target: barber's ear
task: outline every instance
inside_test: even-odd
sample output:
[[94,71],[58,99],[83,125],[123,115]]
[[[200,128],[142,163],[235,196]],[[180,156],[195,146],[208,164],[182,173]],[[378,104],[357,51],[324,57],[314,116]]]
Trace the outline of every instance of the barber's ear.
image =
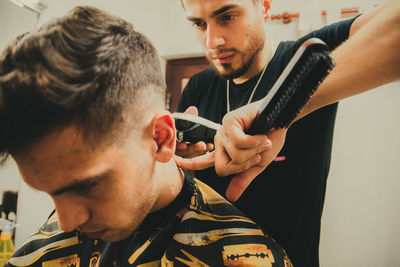
[[172,159],[175,153],[176,143],[176,136],[174,120],[169,113],[167,114],[159,114],[155,115],[151,123],[152,133],[153,139],[156,146],[156,153],[155,157],[157,161],[162,162],[167,162]]
[[263,0],[264,16],[264,20],[267,21],[269,17],[269,13],[271,6],[272,0]]

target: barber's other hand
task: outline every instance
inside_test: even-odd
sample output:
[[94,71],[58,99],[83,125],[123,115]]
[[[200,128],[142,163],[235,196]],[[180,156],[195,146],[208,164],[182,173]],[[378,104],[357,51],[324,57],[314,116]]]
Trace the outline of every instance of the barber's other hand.
[[226,195],[227,199],[233,202],[237,201],[241,195],[249,185],[274,159],[282,148],[286,135],[287,129],[272,129],[267,135],[246,135],[244,131],[249,128],[257,113],[259,106],[259,102],[256,102],[226,114],[223,120],[223,126],[217,134],[215,138],[215,170],[219,176],[225,176],[235,174],[227,188]]
[[[199,156],[205,154],[205,153],[214,149],[214,145],[211,143],[206,143],[202,141],[201,141],[194,144],[188,144],[184,142],[181,142],[177,144],[176,150],[175,154],[180,157],[185,158],[191,158]],[[187,113],[195,115],[198,115],[198,111],[196,107],[195,106],[191,106],[184,112]]]
[[[266,168],[276,157],[282,148],[285,140],[287,129],[275,129],[268,132],[268,137],[271,142],[271,147],[265,150],[251,158],[247,162],[241,163],[249,167],[245,167],[243,171],[234,175],[227,189],[226,194],[227,199],[233,202],[237,201],[244,191],[257,176],[266,169]],[[241,168],[240,164],[232,164],[229,162],[219,165],[220,161],[217,160],[215,166],[216,164],[216,171],[218,175],[222,176],[227,173],[229,169],[228,165],[231,165],[231,172],[236,168]],[[251,166],[252,162],[256,162],[255,156],[260,156],[260,160],[255,164]],[[234,153],[241,153],[239,151]],[[214,157],[218,157],[217,155]]]
[[273,161],[281,149],[284,143],[287,129],[273,129],[266,135],[246,135],[244,131],[249,128],[257,113],[260,102],[255,102],[224,115],[222,128],[217,133],[214,139],[215,150],[194,158],[187,159],[175,157],[177,165],[185,169],[200,170],[214,165],[216,171],[219,176],[227,176],[232,174],[236,174],[232,179],[227,189],[226,195],[227,199],[233,202],[237,201],[241,195],[252,181]]

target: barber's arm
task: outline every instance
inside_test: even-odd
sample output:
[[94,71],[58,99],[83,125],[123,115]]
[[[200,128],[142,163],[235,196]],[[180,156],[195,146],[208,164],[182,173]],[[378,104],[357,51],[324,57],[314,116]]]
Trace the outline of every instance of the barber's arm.
[[353,23],[350,30],[350,38],[330,54],[336,63],[336,66],[320,86],[312,98],[301,111],[297,119],[301,118],[315,110],[322,107],[339,101],[343,99],[400,79],[400,54],[399,50],[400,44],[400,1],[396,0],[392,0],[358,17]]

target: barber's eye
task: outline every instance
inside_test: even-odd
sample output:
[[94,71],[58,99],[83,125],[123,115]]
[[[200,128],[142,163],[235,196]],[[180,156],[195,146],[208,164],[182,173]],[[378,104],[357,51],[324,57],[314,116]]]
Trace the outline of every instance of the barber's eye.
[[207,24],[203,21],[200,20],[196,21],[192,21],[192,26],[196,28],[204,28],[206,25]]
[[220,17],[221,22],[226,22],[224,23],[231,21],[235,18],[235,15],[233,14],[225,14]]
[[222,20],[231,20],[235,17],[232,15],[224,15],[223,17],[222,15]]

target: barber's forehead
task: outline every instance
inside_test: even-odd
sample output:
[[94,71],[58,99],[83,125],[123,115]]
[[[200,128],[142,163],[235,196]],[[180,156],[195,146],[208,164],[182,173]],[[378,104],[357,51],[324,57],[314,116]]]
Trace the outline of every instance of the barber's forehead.
[[236,7],[246,8],[250,6],[248,5],[253,5],[253,0],[183,0],[185,10],[188,16],[193,17],[206,17],[211,16],[212,18],[214,13],[219,13],[226,8],[230,9]]
[[194,6],[198,7],[213,6],[235,5],[241,5],[249,3],[250,3],[254,0],[182,0],[182,1],[184,4],[185,8],[190,7],[194,7]]

